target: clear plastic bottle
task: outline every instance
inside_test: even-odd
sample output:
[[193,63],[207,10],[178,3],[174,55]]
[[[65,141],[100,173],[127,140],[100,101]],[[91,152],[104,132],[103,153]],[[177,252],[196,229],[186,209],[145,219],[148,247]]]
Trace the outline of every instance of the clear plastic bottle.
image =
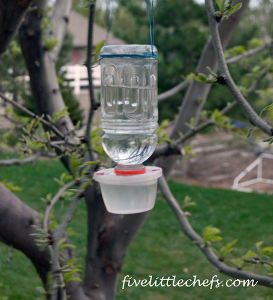
[[109,45],[103,47],[101,53],[101,97],[102,119],[101,125],[103,132],[102,140],[104,149],[109,157],[119,165],[139,165],[149,158],[154,151],[157,143],[157,137],[155,133],[157,126],[158,119],[157,100],[157,51],[155,47],[152,49],[150,45]]

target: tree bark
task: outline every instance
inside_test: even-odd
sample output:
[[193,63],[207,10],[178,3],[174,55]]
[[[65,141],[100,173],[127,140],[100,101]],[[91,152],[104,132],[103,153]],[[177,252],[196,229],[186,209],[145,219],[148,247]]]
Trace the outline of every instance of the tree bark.
[[132,240],[144,222],[148,214],[146,213],[127,215],[118,215],[107,213],[97,184],[95,184],[86,192],[86,201],[88,212],[88,246],[86,266],[84,281],[84,289],[86,293],[91,299],[100,300],[115,300],[117,279],[129,246]]
[[13,37],[16,33],[19,26],[23,18],[24,14],[29,6],[33,0],[0,0],[0,55],[5,51],[9,43]]
[[[41,220],[38,212],[34,210],[25,204],[17,197],[6,188],[0,184],[0,240],[6,244],[20,251],[25,254],[27,258],[31,260],[37,271],[45,287],[47,286],[48,273],[50,270],[50,256],[48,250],[41,250],[37,245],[33,233],[38,233],[35,229],[34,225],[41,226]],[[71,300],[88,300],[88,299],[79,283],[71,282],[66,287],[69,296]],[[70,256],[70,252],[65,254]]]
[[46,278],[49,267],[49,255],[47,251],[41,251],[37,246],[32,235],[35,231],[33,225],[38,224],[39,222],[39,214],[18,199],[18,198],[2,185],[0,183],[0,239],[8,245],[23,252],[32,262],[37,270],[43,282],[46,283]]
[[[54,53],[52,53],[44,47],[43,34],[40,24],[42,17],[42,13],[41,11],[44,7],[46,1],[41,1],[39,6],[28,14],[21,26],[19,35],[23,53],[29,73],[31,87],[35,102],[41,115],[42,114],[52,116],[57,112],[59,112],[65,109],[65,105],[60,91],[55,66],[55,60]],[[65,116],[58,121],[56,125],[64,134],[68,133],[73,129],[73,125],[69,117]],[[58,43],[62,43],[62,41],[58,41]]]

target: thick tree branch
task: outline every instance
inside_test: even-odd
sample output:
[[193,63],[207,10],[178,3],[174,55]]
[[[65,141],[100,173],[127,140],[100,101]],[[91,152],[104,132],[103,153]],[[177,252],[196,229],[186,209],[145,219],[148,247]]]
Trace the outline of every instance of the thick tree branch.
[[64,39],[66,33],[67,27],[69,21],[69,17],[71,9],[72,4],[72,0],[65,0],[59,1],[57,0],[55,6],[54,4],[54,8],[51,20],[52,20],[51,25],[52,23],[52,30],[49,30],[48,35],[50,36],[54,36],[58,42],[57,44],[51,52],[51,56],[55,61],[57,59],[62,46],[62,42]]
[[223,47],[221,42],[218,25],[219,25],[214,16],[214,9],[213,5],[212,0],[206,0],[206,4],[208,16],[209,24],[212,36],[212,40],[215,51],[215,54],[218,62],[220,75],[222,76],[226,84],[233,95],[235,99],[238,103],[243,109],[247,118],[249,119],[251,123],[259,128],[268,135],[272,136],[273,132],[272,126],[263,120],[254,110],[249,103],[242,94],[239,89],[234,82],[230,73],[224,57]]
[[22,202],[14,195],[2,185],[0,183],[0,239],[7,244],[18,250],[22,251],[33,263],[37,270],[44,284],[46,284],[47,277],[47,273],[50,267],[49,253],[38,248],[32,235],[35,232],[34,225],[39,225],[39,214]]
[[211,247],[205,244],[204,240],[202,238],[193,228],[189,222],[185,213],[181,208],[179,204],[171,192],[165,178],[162,176],[159,180],[159,187],[164,197],[174,213],[177,218],[182,230],[189,239],[193,241],[193,244],[197,246],[211,264],[215,267],[222,273],[235,278],[248,279],[252,279],[258,282],[260,285],[268,287],[273,288],[273,278],[241,270],[231,267],[227,265],[216,255]]
[[98,183],[94,183],[86,192],[86,202],[88,210],[88,248],[84,281],[84,289],[86,293],[91,299],[102,300],[111,300],[115,299],[117,277],[119,273],[130,243],[141,226],[144,222],[148,214],[144,213],[128,215],[121,215],[111,214],[106,211],[101,194],[100,195]]
[[[44,47],[44,36],[41,28],[42,12],[46,5],[46,1],[40,1],[38,8],[28,13],[20,29],[20,40],[23,53],[29,73],[32,92],[40,114],[52,116],[57,113],[65,110],[65,106],[59,87],[59,85],[55,67],[55,60],[50,50]],[[73,125],[69,116],[64,116],[57,121],[56,126],[63,134],[70,133],[73,129]],[[62,40],[58,40],[58,44],[62,45]]]
[[32,0],[0,0],[0,55],[5,51],[9,43],[13,37],[16,33],[19,26],[20,25],[26,11],[31,4]]

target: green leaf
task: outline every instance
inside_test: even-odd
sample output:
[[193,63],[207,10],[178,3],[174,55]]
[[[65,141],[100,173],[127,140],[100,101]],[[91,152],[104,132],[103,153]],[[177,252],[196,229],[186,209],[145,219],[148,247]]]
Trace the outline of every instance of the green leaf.
[[242,45],[238,45],[238,46],[233,47],[227,50],[226,52],[228,56],[236,56],[242,54],[247,51],[246,47]]
[[255,247],[259,250],[263,244],[265,242],[262,241],[257,242],[255,243]]
[[43,202],[47,205],[49,205],[51,203],[52,199],[52,195],[53,194],[49,193],[44,197],[41,197],[42,202]]
[[212,113],[211,118],[215,124],[221,128],[226,128],[230,129],[232,127],[230,121],[229,117],[226,116],[222,114],[222,112],[217,109],[215,109]]
[[171,141],[170,137],[166,130],[170,124],[169,120],[164,120],[159,124],[161,125],[157,128],[156,132],[158,139],[158,144],[160,145],[165,143],[166,142],[170,143]]
[[237,3],[228,9],[226,11],[225,9],[224,16],[228,17],[235,13],[236,12],[242,7],[242,3],[240,2],[238,3]]
[[262,248],[261,249],[260,253],[263,255],[267,256],[271,256],[273,253],[273,246],[266,246]]
[[100,52],[103,46],[104,46],[106,42],[105,40],[102,40],[96,44],[95,49],[95,63],[99,58]]
[[242,256],[242,259],[246,260],[254,258],[258,256],[257,253],[251,250],[248,250],[246,254]]
[[61,239],[58,243],[58,248],[60,251],[68,249],[74,250],[76,248],[73,244],[69,243],[67,243],[67,240],[63,239]]
[[232,252],[233,252],[235,244],[236,245],[238,241],[237,239],[236,239],[232,241],[223,246],[220,250],[221,255],[225,257],[226,256]]
[[54,49],[58,43],[58,39],[54,38],[46,38],[44,41],[44,48],[46,51],[50,51]]
[[16,185],[11,182],[5,181],[0,181],[0,184],[2,184],[8,189],[12,192],[16,193],[22,191],[22,188]]
[[250,48],[254,48],[258,47],[263,46],[265,42],[264,41],[264,40],[256,38],[251,39],[248,43]]
[[182,150],[182,154],[185,156],[192,156],[192,157],[196,155],[196,153],[194,151],[192,146],[191,145],[187,145],[183,147]]
[[223,13],[225,8],[225,0],[216,0],[216,3],[220,11]]
[[207,74],[209,75],[202,73],[191,73],[187,76],[187,80],[193,80],[198,82],[210,84],[212,83],[216,83],[217,81],[217,77],[212,74]]
[[239,258],[234,258],[230,260],[232,264],[239,268],[242,268],[244,264],[244,263],[243,259]]
[[196,204],[192,199],[192,198],[187,195],[187,197],[186,195],[183,201],[183,207],[184,209],[189,207],[196,206]]
[[94,129],[91,134],[92,145],[94,152],[96,152],[99,156],[100,161],[106,161],[108,157],[105,152],[102,146],[102,132],[101,128],[98,127]]
[[205,243],[216,242],[223,240],[220,234],[221,233],[220,229],[211,226],[207,226],[203,231],[203,238],[205,242]]
[[67,116],[68,116],[68,112],[67,107],[64,108],[54,113],[52,117],[52,121],[55,123],[62,119],[63,118]]
[[81,165],[81,161],[76,153],[72,153],[70,157],[69,163],[71,172],[74,176],[77,176],[79,169],[79,168]]

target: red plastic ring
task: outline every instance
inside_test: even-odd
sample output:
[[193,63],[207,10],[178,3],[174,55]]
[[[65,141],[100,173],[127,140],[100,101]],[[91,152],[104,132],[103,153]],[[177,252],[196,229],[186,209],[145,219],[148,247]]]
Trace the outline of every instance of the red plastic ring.
[[123,169],[115,168],[114,170],[116,175],[123,176],[138,175],[147,173],[146,172],[146,168],[144,167],[145,168],[135,169]]

